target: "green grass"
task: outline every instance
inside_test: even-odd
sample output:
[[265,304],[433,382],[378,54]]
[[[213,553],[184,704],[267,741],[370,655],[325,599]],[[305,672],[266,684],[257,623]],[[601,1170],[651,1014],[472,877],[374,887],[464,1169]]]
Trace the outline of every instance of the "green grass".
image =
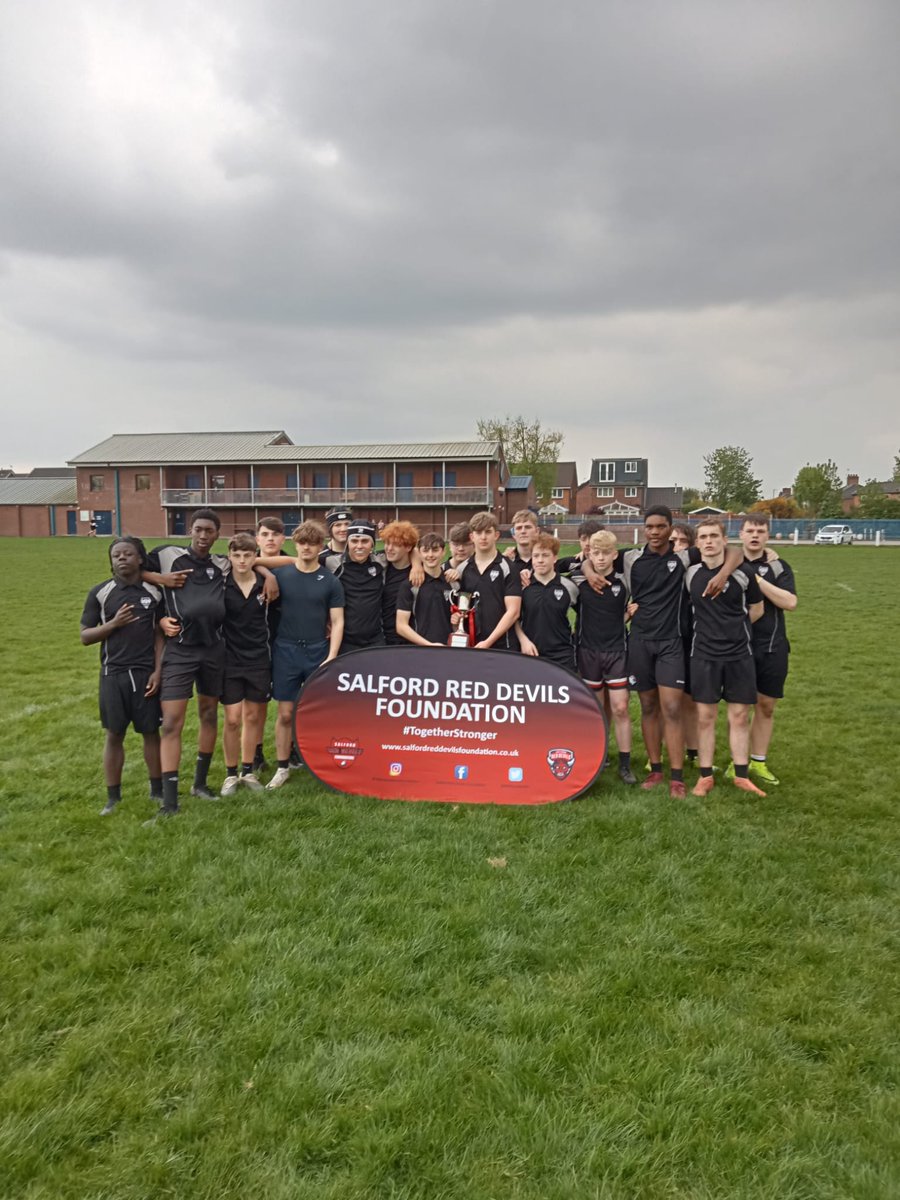
[[788,694],[778,715],[771,761],[782,781],[778,794],[754,803],[722,785],[708,802],[677,803],[622,788],[609,773],[578,803],[534,810],[395,804],[340,796],[299,778],[275,794],[212,804],[188,800],[178,820],[151,828],[139,739],[129,738],[122,811],[102,821],[101,735],[95,709],[97,651],[79,646],[77,622],[86,590],[105,575],[105,542],[6,541],[3,622],[2,976],[3,1030],[0,1082],[0,1197],[46,1198],[235,1197],[275,1200],[382,1198],[798,1197],[867,1199],[900,1195],[896,770],[891,736],[897,727],[896,618],[900,555],[887,548],[791,548],[802,604],[790,620],[794,650]]

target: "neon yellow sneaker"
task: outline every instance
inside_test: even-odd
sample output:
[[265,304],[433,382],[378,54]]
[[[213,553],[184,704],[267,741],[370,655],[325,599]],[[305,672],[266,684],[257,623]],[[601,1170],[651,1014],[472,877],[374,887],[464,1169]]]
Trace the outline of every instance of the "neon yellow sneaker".
[[734,780],[736,776],[735,775],[735,770],[734,763],[730,762],[725,772],[725,776],[724,776],[726,780]]
[[762,783],[772,786],[777,786],[780,781],[773,773],[765,760],[761,761],[751,759],[749,765],[749,773]]

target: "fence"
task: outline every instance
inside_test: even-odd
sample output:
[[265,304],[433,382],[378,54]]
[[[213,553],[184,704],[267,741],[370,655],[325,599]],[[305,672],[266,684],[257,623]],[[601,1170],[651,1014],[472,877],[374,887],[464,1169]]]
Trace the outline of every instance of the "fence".
[[[801,542],[812,542],[817,530],[827,525],[840,524],[850,527],[855,542],[900,541],[900,520],[893,519],[879,520],[860,520],[833,518],[816,520],[794,519],[775,519],[770,522],[770,535],[773,540],[790,541],[797,540]],[[643,542],[643,525],[628,518],[609,517],[605,518],[597,516],[584,519],[597,519],[608,529],[616,533],[621,544]],[[565,524],[541,519],[542,527],[554,530],[562,542],[578,542],[578,522],[571,521]],[[728,536],[733,539],[738,535],[742,521],[742,517],[729,517],[724,519]],[[700,519],[689,520],[684,522],[697,526]]]

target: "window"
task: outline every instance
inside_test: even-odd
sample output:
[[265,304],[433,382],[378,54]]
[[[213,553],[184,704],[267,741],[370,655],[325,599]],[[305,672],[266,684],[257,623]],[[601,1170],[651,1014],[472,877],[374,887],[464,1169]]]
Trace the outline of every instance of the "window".
[[633,474],[637,473],[637,460],[630,460],[625,462],[624,471],[628,474]]
[[551,499],[556,500],[560,500],[564,498],[565,489],[560,487],[556,487],[552,489],[551,495]]
[[150,490],[150,478],[149,474],[135,474],[135,491],[145,491]]
[[400,500],[410,501],[414,499],[413,490],[413,471],[409,470],[397,471],[396,477],[397,491],[397,498]]
[[345,484],[346,489],[355,489],[358,485],[358,474],[355,469],[346,471]]
[[90,491],[94,492],[103,491],[105,484],[104,475],[90,475]]
[[298,486],[298,470],[295,468],[286,472],[285,479],[285,487],[288,489],[296,489]]
[[384,489],[385,485],[385,474],[384,470],[370,470],[368,475],[369,487],[376,489]]
[[328,472],[324,471],[314,471],[312,485],[314,489],[328,489],[330,482],[330,477]]
[[196,473],[189,473],[185,475],[185,489],[190,490],[200,490],[202,486],[202,479],[200,474]]
[[456,470],[448,470],[444,472],[439,468],[434,471],[433,481],[435,488],[448,487],[456,487]]
[[626,498],[636,498],[639,490],[635,487],[631,486],[626,488],[624,493]]
[[614,495],[614,489],[611,487],[600,487],[596,488],[596,498],[612,498]]
[[598,462],[598,481],[611,483],[615,481],[615,461],[608,461],[606,462]]
[[211,478],[211,486],[212,490],[221,491],[225,488],[225,475],[213,475]]

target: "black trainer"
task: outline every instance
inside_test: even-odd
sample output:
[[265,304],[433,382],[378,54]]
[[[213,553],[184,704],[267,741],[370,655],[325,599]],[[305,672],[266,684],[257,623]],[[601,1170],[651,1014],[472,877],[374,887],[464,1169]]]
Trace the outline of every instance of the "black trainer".
[[143,822],[143,827],[149,827],[161,822],[176,815],[181,811],[179,805],[172,808],[162,805],[151,818]]
[[294,770],[300,769],[305,766],[296,748],[292,746],[289,758],[289,769]]
[[220,798],[205,784],[194,784],[190,790],[190,795],[194,797],[210,800],[217,800]]
[[103,809],[101,810],[100,815],[110,815],[116,808],[121,801],[114,799],[109,799]]
[[618,774],[622,782],[630,786],[637,785],[638,781],[630,767],[618,767]]

